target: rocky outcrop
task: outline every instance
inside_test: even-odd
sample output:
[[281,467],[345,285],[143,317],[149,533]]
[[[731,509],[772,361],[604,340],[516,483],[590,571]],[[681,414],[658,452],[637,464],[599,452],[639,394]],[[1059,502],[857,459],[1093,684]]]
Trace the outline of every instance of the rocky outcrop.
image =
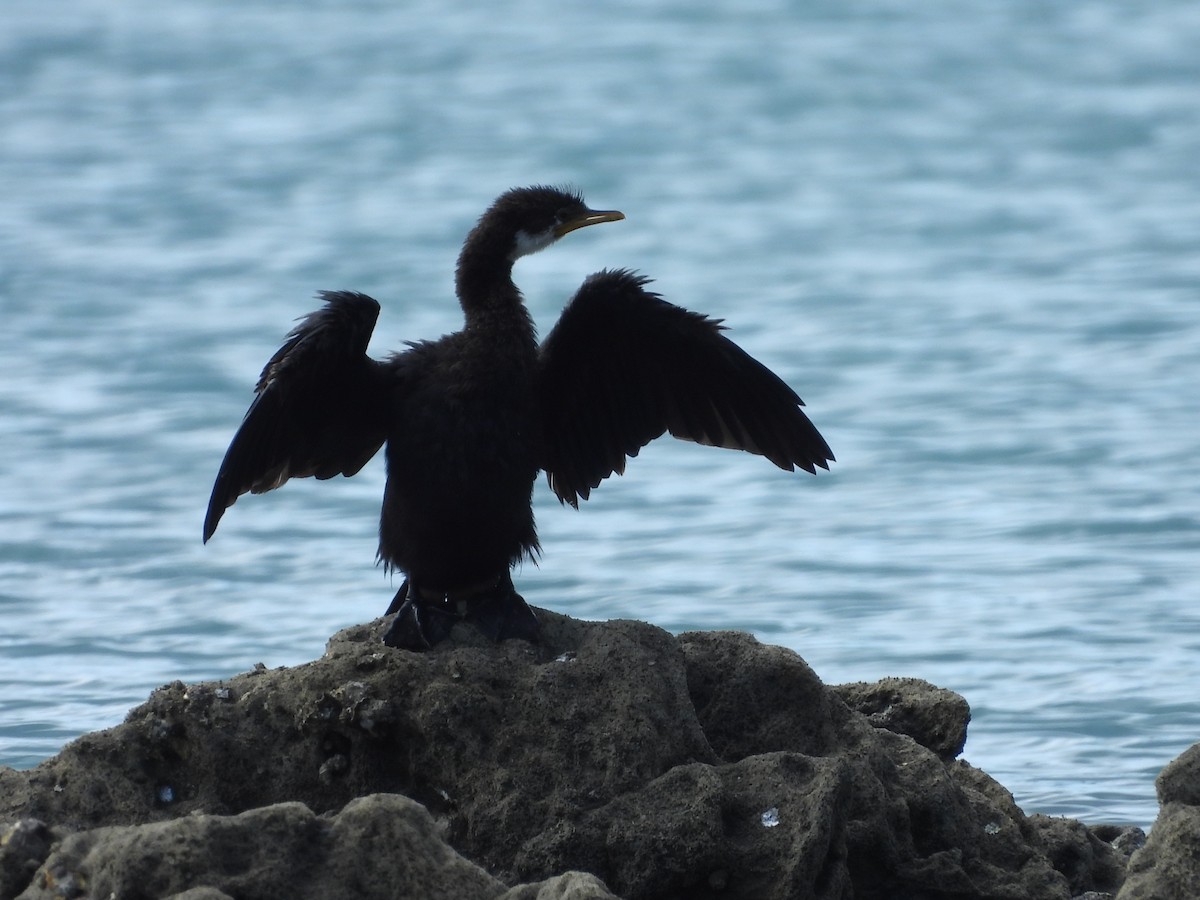
[[1200,744],[1196,744],[1182,754],[1162,771],[1156,781],[1157,794],[1160,805],[1160,814],[1144,847],[1133,854],[1128,869],[1128,877],[1118,896],[1118,900],[1172,900],[1176,898],[1200,898]]
[[299,802],[275,804],[233,816],[198,815],[130,828],[109,826],[71,834],[60,842],[23,896],[47,900],[78,892],[95,897],[168,897],[203,888],[232,896],[243,896],[252,882],[260,895],[381,898],[429,896],[432,890],[467,898],[494,898],[504,890],[499,882],[449,849],[436,833],[435,825],[425,809],[407,798],[378,794],[352,801],[339,813],[324,821]]
[[582,623],[542,610],[543,641],[490,644],[465,627],[428,654],[392,650],[379,644],[380,621],[336,634],[321,659],[300,667],[250,672],[219,683],[166,685],[113,729],[84,736],[32,771],[0,770],[0,822],[10,822],[0,853],[0,897],[101,896],[278,897],[644,898],[1063,898],[1118,889],[1125,868],[1116,828],[1104,833],[1073,821],[1025,816],[1000,784],[958,759],[970,713],[963,698],[911,679],[828,688],[795,653],[737,633],[688,633],[678,637],[637,622]]
[[398,795],[375,794],[351,801],[336,815],[321,819],[300,802],[281,803],[230,816],[196,815],[139,826],[109,826],[65,835],[39,869],[22,897],[31,900],[59,900],[63,897],[165,897],[216,900],[227,897],[318,897],[330,900],[379,900],[441,896],[475,900],[530,900],[569,896],[584,900],[602,900],[613,896],[593,877],[579,872],[509,891],[500,882],[453,851],[443,839],[434,820],[419,803]]
[[964,749],[970,717],[970,710],[966,700],[954,692],[937,687],[921,679],[889,677],[874,683],[855,683],[831,687],[833,691],[852,709],[864,715],[872,726],[907,735],[946,761],[954,760]]

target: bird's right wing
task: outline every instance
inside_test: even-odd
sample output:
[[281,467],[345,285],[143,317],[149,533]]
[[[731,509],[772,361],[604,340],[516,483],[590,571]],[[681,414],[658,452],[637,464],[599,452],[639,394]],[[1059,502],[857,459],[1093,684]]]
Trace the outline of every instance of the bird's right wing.
[[720,322],[676,306],[643,288],[648,280],[625,270],[597,272],[586,280],[541,346],[538,377],[544,446],[541,465],[560,500],[575,506],[612,473],[623,473],[627,457],[635,457],[642,446],[667,431],[677,438],[759,454],[785,470],[827,468],[834,454],[801,408],[803,402],[785,382],[723,335]]
[[375,455],[386,438],[388,392],[387,368],[366,355],[366,349],[379,314],[379,303],[366,295],[345,291],[327,291],[320,294],[326,305],[304,318],[266,365],[256,387],[256,396],[227,451],[214,484],[204,524],[204,542],[212,536],[225,510],[246,492],[261,493],[275,489],[293,477],[330,478],[337,474],[354,475]]

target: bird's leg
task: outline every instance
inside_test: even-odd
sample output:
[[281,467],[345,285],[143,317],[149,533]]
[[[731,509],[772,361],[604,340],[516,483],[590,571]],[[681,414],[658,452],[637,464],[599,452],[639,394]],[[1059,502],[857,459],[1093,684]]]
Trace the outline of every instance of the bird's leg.
[[396,616],[382,640],[385,645],[402,649],[421,651],[430,649],[449,635],[453,626],[461,618],[448,605],[445,597],[431,601],[425,598],[420,590],[405,579],[385,614],[396,612]]
[[481,589],[477,587],[450,595],[430,595],[406,579],[397,592],[385,615],[395,614],[395,618],[383,638],[383,644],[397,648],[418,651],[428,650],[449,636],[454,624],[459,621],[470,622],[485,636],[495,642],[515,638],[536,641],[540,630],[539,622],[531,609],[515,590],[510,574],[506,571],[496,582]]
[[509,572],[505,571],[504,575],[490,589],[467,600],[467,609],[464,619],[477,627],[481,633],[496,642],[513,638],[537,641],[540,625],[533,611],[516,591]]
[[408,598],[409,586],[409,579],[405,578],[392,600],[384,615],[392,615],[399,611],[401,607]]

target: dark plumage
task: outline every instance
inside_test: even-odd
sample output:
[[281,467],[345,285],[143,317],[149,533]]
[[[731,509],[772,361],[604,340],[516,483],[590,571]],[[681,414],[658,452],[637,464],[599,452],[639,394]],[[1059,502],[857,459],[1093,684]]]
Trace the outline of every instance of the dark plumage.
[[473,622],[492,638],[536,637],[537,621],[511,584],[510,567],[539,551],[530,499],[538,470],[543,470],[560,500],[573,506],[665,430],[682,439],[758,453],[786,470],[827,468],[833,453],[799,406],[803,403],[785,383],[725,337],[720,322],[670,304],[646,289],[647,279],[621,269],[589,275],[541,346],[510,272],[515,260],[582,226],[623,219],[621,212],[588,210],[578,194],[544,186],[508,191],[483,215],[464,243],[456,273],[457,294],[465,316],[464,329],[433,341],[418,342],[380,363],[365,354],[380,309],[376,300],[348,291],[321,292],[326,306],[304,318],[265,367],[252,403],[221,465],[207,511],[203,539],[211,538],[225,510],[243,493],[271,491],[293,477],[355,475],[386,441],[388,474],[381,518],[379,557],[407,577],[387,612],[399,612],[385,640],[393,645],[423,650],[440,640],[460,618]]

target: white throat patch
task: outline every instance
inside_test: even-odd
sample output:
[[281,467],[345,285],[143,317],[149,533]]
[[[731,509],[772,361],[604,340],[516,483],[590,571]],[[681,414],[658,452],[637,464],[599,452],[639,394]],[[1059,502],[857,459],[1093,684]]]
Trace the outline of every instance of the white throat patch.
[[511,258],[514,261],[526,255],[538,252],[553,243],[556,239],[553,228],[540,233],[532,234],[523,230],[517,232],[515,246]]

